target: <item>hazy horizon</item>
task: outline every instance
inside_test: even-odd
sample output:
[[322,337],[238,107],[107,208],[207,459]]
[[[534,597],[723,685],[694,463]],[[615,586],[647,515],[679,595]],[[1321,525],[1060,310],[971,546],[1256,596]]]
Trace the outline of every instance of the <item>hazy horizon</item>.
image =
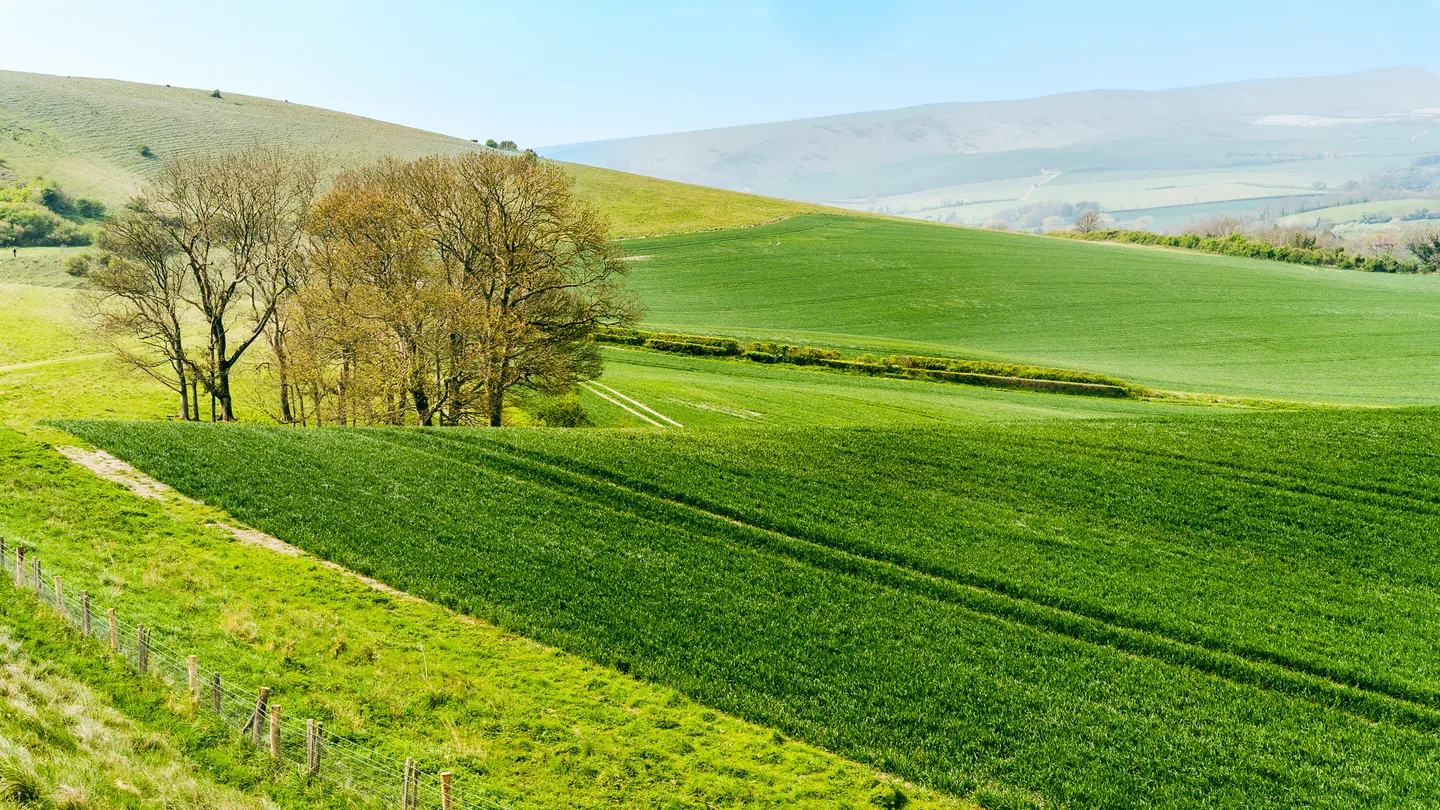
[[1024,99],[1097,89],[1161,90],[1283,77],[1331,76],[1402,65],[1440,71],[1440,57],[1428,34],[1440,23],[1440,1],[1405,0],[1356,14],[1351,4],[1282,2],[1258,6],[1225,0],[1208,5],[1203,14],[1170,4],[1118,3],[1101,10],[1058,1],[1020,8],[960,8],[930,0],[889,3],[752,0],[732,4],[578,3],[432,3],[422,12],[400,13],[376,3],[315,2],[298,8],[276,2],[195,6],[175,0],[129,5],[82,0],[62,8],[0,0],[12,37],[0,69],[221,89],[333,109],[465,138],[513,139],[523,146],[541,147],[948,103]]

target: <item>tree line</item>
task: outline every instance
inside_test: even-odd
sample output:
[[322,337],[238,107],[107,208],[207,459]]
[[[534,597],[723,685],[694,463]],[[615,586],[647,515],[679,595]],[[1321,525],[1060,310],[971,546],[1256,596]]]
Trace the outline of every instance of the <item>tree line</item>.
[[571,181],[559,166],[534,157],[486,151],[408,161],[388,160],[337,175],[322,194],[322,173],[314,159],[254,145],[238,152],[181,158],[165,164],[126,206],[107,220],[100,242],[102,252],[87,271],[88,313],[125,362],[159,380],[178,396],[180,419],[200,419],[202,393],[210,402],[210,419],[236,419],[234,372],[255,345],[264,346],[278,422],[307,425],[408,424],[426,425],[502,424],[507,398],[559,394],[601,373],[601,359],[591,335],[599,327],[633,323],[639,308],[619,284],[626,270],[602,216],[573,193]]

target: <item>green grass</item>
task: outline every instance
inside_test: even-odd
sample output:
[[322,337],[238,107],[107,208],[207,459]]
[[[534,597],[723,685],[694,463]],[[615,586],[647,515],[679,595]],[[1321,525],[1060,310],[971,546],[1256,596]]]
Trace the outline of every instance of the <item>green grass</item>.
[[[0,180],[5,172],[21,180],[40,175],[58,181],[69,194],[98,198],[112,208],[121,205],[160,161],[184,155],[243,147],[257,141],[323,157],[332,167],[360,166],[386,155],[410,159],[431,154],[456,154],[478,148],[471,141],[308,106],[242,95],[222,88],[222,98],[212,98],[209,89],[175,88],[116,81],[0,71],[0,117],[7,121],[0,133]],[[592,167],[571,166],[580,193],[609,215],[615,236],[634,237],[753,225],[819,208],[815,206],[658,180]],[[142,157],[137,147],[144,143],[155,157]]]
[[[1005,421],[1133,416],[1139,418],[1201,411],[1193,406],[987,389],[943,383],[865,377],[818,369],[762,365],[747,361],[694,358],[633,349],[605,347],[606,367],[600,382],[691,428],[751,426],[787,427],[812,426],[840,427],[861,425],[880,426],[942,425],[976,421]],[[646,423],[588,390],[581,389],[582,402],[600,426],[644,427]]]
[[27,285],[64,288],[75,288],[80,286],[83,280],[64,273],[63,260],[72,255],[95,252],[96,248],[74,247],[41,247],[19,248],[15,256],[11,255],[11,248],[0,249],[0,285]]
[[84,808],[190,807],[217,810],[286,807],[337,810],[374,806],[349,794],[312,784],[291,769],[277,769],[265,754],[176,698],[168,685],[139,675],[129,665],[107,654],[97,641],[86,641],[31,593],[20,594],[8,582],[0,584],[0,731],[0,807],[40,810],[80,810]]
[[[292,557],[237,542],[205,523],[226,517],[210,509],[145,501],[78,468],[44,446],[0,427],[0,536],[27,544],[72,588],[89,587],[98,606],[113,606],[131,622],[142,622],[210,666],[221,666],[232,683],[249,688],[267,684],[291,717],[320,717],[328,728],[395,757],[415,756],[428,772],[451,770],[466,793],[486,792],[517,809],[614,807],[861,808],[893,782],[875,771],[690,701],[673,689],[642,681],[420,601],[386,595],[309,557]],[[915,808],[955,807],[957,802],[913,786],[901,786]],[[192,752],[202,766],[223,770],[222,751],[208,759]],[[87,670],[76,677],[92,686],[109,676]],[[47,648],[41,657],[58,660],[63,654]],[[72,666],[101,659],[78,655]]]
[[1433,496],[1437,421],[1432,411],[1352,411],[1159,421],[989,426],[952,429],[679,433],[508,431],[316,431],[102,422],[66,425],[183,490],[340,564],[681,691],[699,700],[931,786],[966,795],[990,788],[1041,797],[1049,807],[1406,807],[1440,801],[1433,733],[1440,728],[1440,674],[1430,641],[1440,595],[1440,563],[1430,542],[1440,524]]
[[1162,389],[1315,401],[1415,404],[1440,402],[1440,364],[1430,361],[1440,340],[1440,279],[1309,268],[1276,263],[1064,241],[900,222],[816,216],[748,230],[648,240],[629,246],[636,259],[629,283],[648,308],[647,328],[854,349],[952,355],[1087,370]]

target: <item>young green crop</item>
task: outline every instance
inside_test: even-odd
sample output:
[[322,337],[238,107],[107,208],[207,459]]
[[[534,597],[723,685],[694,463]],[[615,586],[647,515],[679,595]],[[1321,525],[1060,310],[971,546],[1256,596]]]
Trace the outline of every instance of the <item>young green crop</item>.
[[[122,619],[155,628],[156,640],[218,668],[238,688],[272,687],[272,697],[292,717],[317,717],[329,729],[394,758],[416,757],[428,774],[449,769],[466,794],[484,793],[517,809],[665,807],[810,808],[862,807],[879,791],[891,796],[893,780],[868,768],[695,703],[661,684],[645,683],[431,604],[383,593],[308,556],[292,556],[238,541],[206,524],[227,519],[208,508],[150,502],[94,476],[38,443],[0,427],[0,532],[10,549],[22,542],[72,589],[89,588],[96,608],[115,607]],[[32,597],[0,600],[0,622],[24,632],[26,648],[108,697],[134,719],[167,736],[196,764],[232,784],[265,786],[282,807],[322,807],[292,790],[302,779],[267,781],[269,758],[250,764],[236,754],[255,750],[218,726],[197,737],[181,728],[190,715],[170,689],[154,681],[137,690],[135,672],[85,644],[58,618],[26,624],[23,613],[47,613]],[[953,809],[959,802],[913,786],[901,786],[913,810]]]
[[1361,273],[1138,247],[1094,244],[886,220],[814,216],[753,229],[646,240],[630,248],[637,258],[627,282],[647,308],[645,328],[873,352],[961,356],[1098,372],[1161,389],[1331,402],[1437,403],[1440,364],[1426,361],[1440,342],[1440,278]]
[[[994,785],[1065,807],[1403,806],[1440,800],[1434,767],[1440,712],[1432,701],[1424,617],[1435,603],[1429,559],[1418,541],[1430,528],[1413,489],[1395,503],[1327,491],[1369,464],[1368,432],[1415,455],[1429,447],[1428,413],[1255,416],[1244,420],[956,430],[677,434],[295,430],[103,423],[68,426],[189,493],[347,567],[679,689],[701,700],[935,787],[963,793]],[[1225,467],[1271,449],[1296,466],[1285,483],[1265,464],[1224,475]],[[1336,480],[1321,459],[1341,453],[1353,434],[1361,440]],[[1413,475],[1383,468],[1379,478],[1402,490]],[[1284,449],[1319,430],[1314,455]],[[1177,448],[1200,457],[1203,469],[1172,455]]]

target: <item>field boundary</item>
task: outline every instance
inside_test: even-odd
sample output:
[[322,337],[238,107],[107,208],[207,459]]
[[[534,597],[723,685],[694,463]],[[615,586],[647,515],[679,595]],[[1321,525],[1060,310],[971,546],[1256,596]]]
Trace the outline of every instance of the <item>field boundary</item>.
[[[1120,621],[1118,616],[1087,612],[1077,606],[1027,593],[1005,582],[935,570],[871,549],[848,549],[818,539],[748,522],[744,516],[714,510],[705,504],[671,496],[656,488],[619,479],[598,471],[581,471],[527,451],[482,449],[466,446],[503,466],[508,477],[538,485],[553,485],[565,494],[614,511],[624,511],[662,523],[725,529],[724,535],[736,542],[772,555],[949,603],[992,618],[1019,624],[1084,643],[1192,669],[1239,684],[1291,695],[1375,722],[1386,721],[1431,731],[1440,730],[1440,712],[1435,696],[1333,672],[1260,651],[1228,648],[1202,639],[1187,639],[1166,633],[1163,629]],[[388,441],[377,432],[365,432],[367,438],[480,469],[484,466],[412,445]],[[630,497],[630,504],[615,503],[616,491]],[[441,443],[453,443],[453,437],[434,436]]]
[[713,359],[743,360],[767,365],[778,364],[810,367],[865,376],[953,383],[973,386],[1112,398],[1127,398],[1146,392],[1119,379],[1100,374],[1066,369],[944,357],[899,355],[877,358],[867,354],[857,358],[845,358],[836,350],[761,341],[751,342],[720,336],[654,332],[625,328],[603,327],[594,334],[596,342]]
[[42,604],[48,604],[81,635],[132,664],[142,677],[153,677],[186,696],[198,712],[208,709],[225,725],[268,753],[278,766],[290,766],[309,778],[321,779],[368,800],[404,810],[511,810],[508,806],[487,798],[465,794],[454,790],[451,773],[423,771],[415,758],[400,760],[334,733],[314,718],[301,719],[282,712],[281,705],[271,702],[269,687],[258,687],[253,695],[224,679],[219,669],[202,667],[196,656],[183,654],[144,624],[131,624],[110,607],[102,613],[87,590],[73,590],[61,576],[43,570],[40,558],[30,553],[28,573],[26,546],[0,539],[0,586],[16,598],[28,592]]

